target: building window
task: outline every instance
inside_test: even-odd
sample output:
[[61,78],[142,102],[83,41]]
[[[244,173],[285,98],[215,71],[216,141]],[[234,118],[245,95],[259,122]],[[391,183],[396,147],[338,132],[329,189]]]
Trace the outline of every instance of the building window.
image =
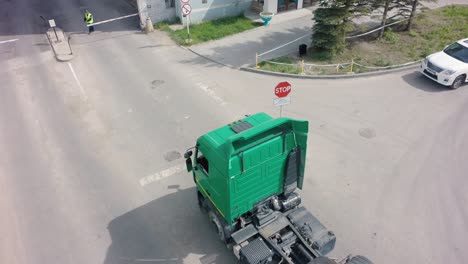
[[175,0],[165,0],[166,8],[171,8],[175,7]]

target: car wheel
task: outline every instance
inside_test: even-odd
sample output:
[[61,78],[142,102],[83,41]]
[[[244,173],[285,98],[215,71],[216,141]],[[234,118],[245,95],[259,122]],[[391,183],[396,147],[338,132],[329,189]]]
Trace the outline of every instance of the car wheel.
[[465,76],[463,75],[461,75],[456,78],[455,79],[451,86],[451,89],[457,89],[462,86],[465,80]]

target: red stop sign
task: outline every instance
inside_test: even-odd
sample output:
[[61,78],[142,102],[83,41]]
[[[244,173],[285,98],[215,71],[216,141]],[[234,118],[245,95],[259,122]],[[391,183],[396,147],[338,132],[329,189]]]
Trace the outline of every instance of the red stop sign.
[[292,88],[290,83],[285,81],[286,82],[281,82],[275,87],[275,91],[274,91],[276,96],[280,98],[285,97],[290,93]]

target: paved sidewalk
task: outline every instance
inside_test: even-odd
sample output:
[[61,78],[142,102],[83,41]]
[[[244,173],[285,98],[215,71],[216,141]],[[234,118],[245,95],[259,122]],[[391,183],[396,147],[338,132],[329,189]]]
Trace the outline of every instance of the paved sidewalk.
[[[236,68],[255,65],[255,53],[261,54],[265,52],[276,48],[284,44],[297,39],[311,33],[313,10],[311,7],[275,15],[268,26],[264,26],[248,31],[218,40],[200,44],[189,48],[199,54],[217,62]],[[298,50],[298,44],[310,44],[310,35],[298,40],[293,44],[278,49],[262,56],[262,59],[270,59],[286,55]]]

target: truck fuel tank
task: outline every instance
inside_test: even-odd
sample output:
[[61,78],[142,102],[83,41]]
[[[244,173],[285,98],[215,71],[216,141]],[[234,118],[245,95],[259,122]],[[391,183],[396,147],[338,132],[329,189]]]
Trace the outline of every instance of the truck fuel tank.
[[282,200],[281,201],[282,208],[283,212],[287,211],[293,208],[298,206],[301,202],[301,197],[296,193],[291,193],[286,199]]

